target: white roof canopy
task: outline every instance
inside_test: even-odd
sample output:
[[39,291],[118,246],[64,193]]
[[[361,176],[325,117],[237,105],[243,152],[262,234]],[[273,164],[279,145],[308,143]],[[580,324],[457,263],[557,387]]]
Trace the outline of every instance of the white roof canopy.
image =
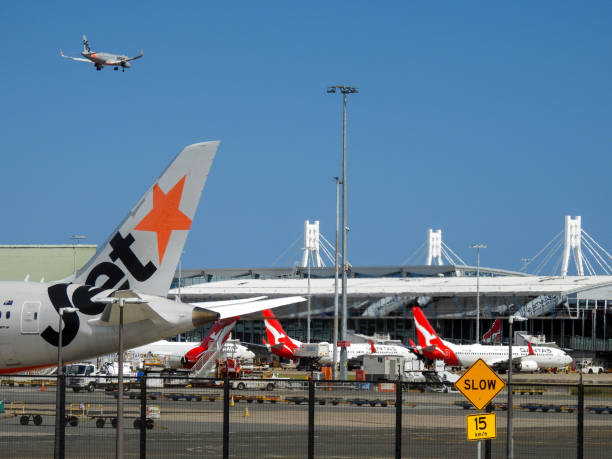
[[[474,296],[476,292],[476,277],[420,277],[416,278],[348,278],[348,294],[352,297],[421,296]],[[612,276],[569,276],[565,277],[555,276],[500,276],[498,277],[480,277],[480,293],[486,295],[510,295],[514,294],[523,296],[558,295],[565,295],[591,289],[612,286]],[[229,297],[235,298],[264,295],[270,297],[300,295],[304,296],[308,294],[308,279],[237,279],[225,281],[213,282],[181,287],[180,293],[184,298]],[[318,296],[334,296],[334,279],[310,279],[310,294]],[[178,289],[172,289],[169,294],[174,295],[178,294]]]

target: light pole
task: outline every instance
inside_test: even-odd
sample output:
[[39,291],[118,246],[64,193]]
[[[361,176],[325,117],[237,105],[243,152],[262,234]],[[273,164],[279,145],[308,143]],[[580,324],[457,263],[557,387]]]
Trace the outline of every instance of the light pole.
[[117,388],[118,392],[117,397],[117,414],[116,437],[116,459],[123,459],[123,436],[124,432],[123,413],[124,404],[123,401],[123,318],[124,306],[127,304],[137,304],[146,303],[146,301],[137,297],[108,297],[95,301],[108,304],[117,304],[119,307],[119,331],[118,336],[119,340],[118,349],[118,379]]
[[73,273],[76,278],[76,248],[80,242],[80,240],[82,240],[86,238],[86,236],[82,235],[73,235],[72,234],[71,239],[76,241],[76,245],[73,245]]
[[[340,91],[343,96],[343,139],[342,184],[342,286],[342,310],[341,341],[346,342],[347,316],[347,270],[348,266],[347,253],[347,197],[346,149],[347,105],[347,95],[350,94],[358,93],[357,88],[348,86],[338,85],[334,85],[327,88],[327,94],[332,94]],[[347,350],[344,342],[340,354],[340,377],[343,381],[347,379]]]
[[62,332],[63,316],[65,312],[77,312],[79,309],[72,307],[58,308],[58,315],[59,319],[58,328],[58,363],[56,389],[56,407],[55,430],[55,444],[54,459],[63,459],[64,455],[64,440],[65,414],[65,405],[64,401],[65,393],[65,386],[63,376],[62,347]]
[[308,253],[307,276],[308,277],[307,284],[307,343],[311,343],[311,282],[311,277],[310,256],[310,252]]
[[338,335],[338,264],[338,251],[339,229],[339,183],[340,185],[339,177],[334,177],[336,188],[336,220],[335,243],[335,271],[334,294],[334,313],[333,336],[333,354],[332,377],[333,381],[337,379],[338,359],[338,351],[337,347]]
[[527,319],[519,316],[512,315],[508,318],[509,328],[509,340],[508,370],[507,391],[507,434],[506,455],[507,459],[514,459],[513,434],[513,409],[512,405],[513,401],[512,386],[511,388],[512,380],[513,336],[513,321],[516,320],[523,321]]
[[488,247],[483,244],[473,244],[469,247],[477,250],[477,286],[476,307],[477,311],[476,312],[477,316],[476,317],[476,344],[480,343],[479,325],[480,317],[480,299],[479,288],[480,266],[480,250]]

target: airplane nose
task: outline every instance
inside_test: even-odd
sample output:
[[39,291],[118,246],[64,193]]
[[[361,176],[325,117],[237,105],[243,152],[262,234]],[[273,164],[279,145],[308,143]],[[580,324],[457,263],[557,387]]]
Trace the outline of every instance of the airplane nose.
[[195,328],[198,328],[209,323],[216,321],[220,317],[219,313],[215,312],[202,308],[198,307],[194,307],[192,314],[192,323]]

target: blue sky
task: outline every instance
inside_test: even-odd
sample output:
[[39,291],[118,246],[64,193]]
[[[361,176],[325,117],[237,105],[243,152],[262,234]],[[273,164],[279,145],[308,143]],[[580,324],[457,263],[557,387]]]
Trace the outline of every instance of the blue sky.
[[[564,215],[582,215],[584,229],[610,252],[612,248],[611,173],[612,64],[611,3],[606,1],[579,2],[286,2],[1,2],[0,6],[1,82],[0,125],[3,143],[2,244],[70,244],[70,234],[85,234],[89,243],[101,243],[180,148],[196,141],[222,139],[185,251],[183,267],[269,266],[302,233],[304,219],[319,219],[326,238],[333,239],[335,222],[335,176],[341,173],[341,97],[324,93],[329,84],[350,84],[360,89],[349,101],[348,158],[349,259],[353,265],[389,265],[402,263],[425,239],[427,228],[442,228],[444,241],[468,263],[475,263],[474,242],[487,243],[481,264],[518,270],[521,258],[532,256],[563,228]],[[124,73],[59,58],[59,50],[78,56],[84,32],[95,50],[135,55],[143,48],[145,56]]]

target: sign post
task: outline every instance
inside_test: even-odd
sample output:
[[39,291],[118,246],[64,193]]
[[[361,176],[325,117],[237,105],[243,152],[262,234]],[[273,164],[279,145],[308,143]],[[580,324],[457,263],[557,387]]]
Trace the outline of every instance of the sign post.
[[[455,386],[477,410],[481,410],[488,405],[491,400],[505,387],[504,381],[480,358],[455,382]],[[481,413],[476,415],[470,415],[466,416],[467,440],[476,441],[496,438],[496,418],[494,413]]]

